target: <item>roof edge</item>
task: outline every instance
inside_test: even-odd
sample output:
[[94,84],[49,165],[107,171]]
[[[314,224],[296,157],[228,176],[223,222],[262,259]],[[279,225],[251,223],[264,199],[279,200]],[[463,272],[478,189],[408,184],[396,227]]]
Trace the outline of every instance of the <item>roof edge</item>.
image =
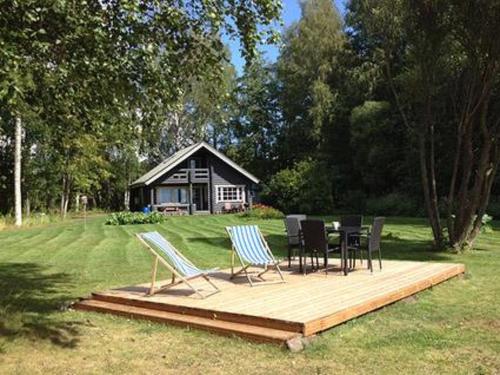
[[212,146],[206,142],[202,140],[201,144],[210,151],[217,156],[222,160],[235,169],[244,175],[255,183],[260,183],[260,179],[259,179],[239,165],[232,160],[221,152],[217,150]]
[[[260,183],[260,179],[259,179],[249,172],[247,171],[232,160],[221,152],[217,150],[212,146],[204,141],[202,141],[197,144],[191,145],[192,149],[184,155],[177,160],[171,164],[167,165],[155,174],[145,181],[137,182],[132,182],[128,187],[136,187],[147,186],[154,182],[162,175],[166,173],[173,168],[188,158],[193,154],[202,148],[206,149],[221,160],[242,174],[250,180],[256,184]],[[140,176],[136,181],[141,179]],[[170,158],[176,155],[174,154]]]

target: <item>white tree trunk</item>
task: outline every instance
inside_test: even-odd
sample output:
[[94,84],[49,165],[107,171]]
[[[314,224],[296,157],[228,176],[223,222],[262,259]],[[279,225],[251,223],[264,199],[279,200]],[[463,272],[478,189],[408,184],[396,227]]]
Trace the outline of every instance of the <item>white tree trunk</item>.
[[62,187],[60,206],[60,213],[62,218],[65,218],[67,213],[68,206],[70,195],[69,190],[69,186],[70,182],[69,181],[69,177],[66,175],[63,176]]
[[126,211],[129,211],[130,209],[130,190],[128,189],[126,189],[124,193],[124,207]]
[[15,122],[15,141],[14,164],[14,184],[15,206],[15,225],[19,227],[22,225],[22,210],[21,187],[21,162],[22,154],[21,150],[22,144],[22,123],[20,117],[16,117]]
[[67,195],[65,196],[64,207],[64,211],[63,218],[66,218],[68,210],[69,199],[69,195]]
[[29,218],[31,214],[31,203],[29,198],[28,196],[25,200],[25,213],[27,218]]

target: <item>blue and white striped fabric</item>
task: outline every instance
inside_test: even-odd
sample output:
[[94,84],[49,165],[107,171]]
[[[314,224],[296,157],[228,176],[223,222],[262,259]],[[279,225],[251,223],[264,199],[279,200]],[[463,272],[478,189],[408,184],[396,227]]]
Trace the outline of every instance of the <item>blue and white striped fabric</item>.
[[273,264],[274,261],[267,251],[267,248],[261,237],[259,228],[255,225],[247,225],[243,226],[233,226],[228,228],[234,248],[238,252],[242,259],[248,263],[255,265],[262,265]]
[[211,272],[209,271],[203,271],[199,269],[178,255],[171,244],[161,235],[157,231],[153,232],[141,233],[140,236],[146,241],[153,245],[163,253],[168,259],[173,267],[180,273],[185,277],[189,277],[196,276],[201,274]]

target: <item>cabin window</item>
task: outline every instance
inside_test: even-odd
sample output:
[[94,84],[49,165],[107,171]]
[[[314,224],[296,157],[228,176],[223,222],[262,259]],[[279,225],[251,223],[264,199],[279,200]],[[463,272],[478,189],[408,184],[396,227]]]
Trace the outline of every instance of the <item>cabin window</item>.
[[160,187],[156,189],[157,193],[157,204],[170,203],[177,203],[188,204],[188,198],[187,200],[188,193],[187,188],[183,187]]
[[222,202],[245,202],[245,193],[244,186],[226,185],[217,185],[216,188],[216,197],[217,203]]

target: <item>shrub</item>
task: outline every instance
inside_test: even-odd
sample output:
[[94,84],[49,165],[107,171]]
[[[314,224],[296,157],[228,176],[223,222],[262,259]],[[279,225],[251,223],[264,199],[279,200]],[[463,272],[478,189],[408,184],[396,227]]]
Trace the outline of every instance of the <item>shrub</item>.
[[493,220],[493,217],[487,214],[484,214],[481,219],[482,223],[481,230],[482,233],[491,233],[493,230],[490,222]]
[[[32,212],[29,216],[24,214],[22,220],[22,227],[29,227],[50,224],[59,223],[68,220],[76,218],[80,218],[84,215],[82,211],[77,212],[73,211],[68,211],[67,215],[64,219],[57,210],[54,210],[46,212]],[[7,215],[0,215],[0,230],[10,228],[14,228],[15,218],[11,213]],[[103,211],[94,209],[87,212],[87,217],[97,213],[101,213]]]
[[366,209],[365,213],[369,215],[400,216],[422,216],[421,209],[415,199],[409,197],[400,193],[392,193],[387,195],[368,199],[366,203]]
[[326,213],[330,211],[333,205],[331,175],[331,171],[325,164],[309,159],[296,163],[293,167],[284,169],[275,174],[264,188],[262,195],[263,202],[274,206],[287,213],[291,212],[314,213]]
[[341,211],[362,213],[366,212],[366,203],[367,205],[366,195],[360,190],[350,190],[343,194],[339,200],[339,207],[343,210]]
[[492,196],[489,203],[487,211],[494,219],[500,219],[500,197],[498,196]]
[[114,213],[109,217],[107,219],[105,223],[107,225],[118,225],[141,224],[151,224],[162,223],[166,221],[166,216],[158,212],[153,212],[148,214],[140,212],[117,212],[119,213]]
[[261,204],[255,204],[251,209],[239,214],[242,217],[254,218],[263,219],[280,219],[284,217],[284,214],[279,210],[272,207]]

